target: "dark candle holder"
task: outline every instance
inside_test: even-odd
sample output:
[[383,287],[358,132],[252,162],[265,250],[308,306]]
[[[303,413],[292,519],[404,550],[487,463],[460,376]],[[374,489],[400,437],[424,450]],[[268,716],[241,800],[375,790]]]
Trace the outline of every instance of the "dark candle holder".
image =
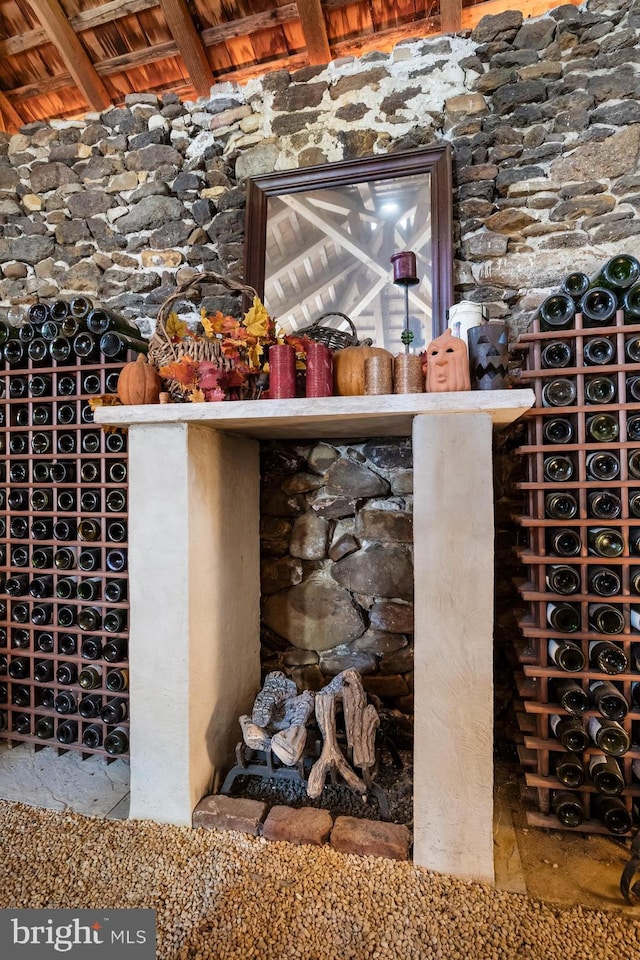
[[404,286],[404,297],[405,317],[404,328],[401,335],[401,340],[405,347],[405,353],[409,353],[409,347],[414,338],[414,334],[409,328],[409,306],[408,287],[418,283],[416,259],[415,253],[411,251],[403,251],[393,254],[390,259],[393,267],[393,283]]

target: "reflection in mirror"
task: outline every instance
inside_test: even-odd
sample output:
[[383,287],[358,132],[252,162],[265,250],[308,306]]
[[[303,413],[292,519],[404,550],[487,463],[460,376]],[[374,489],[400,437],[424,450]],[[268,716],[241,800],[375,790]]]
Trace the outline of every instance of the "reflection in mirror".
[[[413,152],[284,172],[251,180],[248,187],[246,280],[261,292],[269,312],[287,332],[304,329],[329,313],[347,314],[354,323],[360,340],[367,338],[395,353],[402,350],[401,336],[408,308],[408,324],[413,336],[412,351],[422,351],[433,335],[446,327],[445,312],[451,301],[451,184],[448,146]],[[415,254],[418,282],[410,285],[395,281],[391,257],[406,250]],[[339,316],[322,321],[340,327]]]

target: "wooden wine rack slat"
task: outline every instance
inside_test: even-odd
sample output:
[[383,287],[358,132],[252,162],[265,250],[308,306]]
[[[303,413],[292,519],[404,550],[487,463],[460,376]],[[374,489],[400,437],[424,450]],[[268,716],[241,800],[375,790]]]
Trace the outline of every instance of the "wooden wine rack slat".
[[[108,474],[114,463],[122,463],[127,471],[126,433],[108,434],[95,425],[87,403],[92,395],[114,392],[123,362],[86,363],[76,359],[74,364],[29,365],[0,368],[0,439],[4,445],[4,498],[0,508],[0,524],[4,522],[4,532],[0,539],[0,628],[7,633],[0,638],[0,656],[28,658],[29,678],[15,680],[6,673],[0,676],[0,687],[7,685],[6,702],[0,702],[0,711],[5,713],[7,724],[0,737],[10,745],[21,742],[34,743],[36,750],[51,746],[60,754],[78,750],[84,758],[97,755],[114,760],[103,747],[87,747],[81,740],[88,725],[99,724],[103,739],[113,727],[104,723],[99,716],[84,720],[77,711],[66,715],[41,705],[42,690],[69,691],[79,703],[83,696],[99,696],[102,705],[115,698],[128,700],[129,691],[109,692],[103,686],[107,669],[128,669],[128,661],[112,662],[83,659],[81,652],[82,638],[89,636],[99,638],[102,643],[121,637],[128,640],[128,578],[126,561],[121,571],[107,568],[107,552],[116,548],[127,556],[127,541],[106,540],[107,525],[116,520],[128,524],[127,500],[123,511],[106,510],[106,496],[112,490],[121,490],[127,497],[127,480],[113,481]],[[69,576],[77,581],[96,577],[101,581],[99,598],[85,601],[74,598],[8,596],[3,586],[7,578],[26,573],[30,581],[39,576],[53,576],[53,593],[59,580]],[[57,614],[61,606],[125,611],[124,630],[110,633],[101,628],[83,632],[78,625],[59,626]],[[77,557],[82,550],[97,550],[99,558],[95,568],[83,572],[79,569],[35,568],[30,562],[35,548],[70,548]],[[48,536],[43,539],[11,536],[11,521],[23,516],[30,525],[34,519],[68,521],[72,526],[73,539],[63,540]],[[73,663],[79,672],[84,666],[95,665],[102,673],[102,687],[84,690],[76,683],[60,684],[54,675],[60,663]],[[64,745],[55,738],[41,739],[34,734],[36,719],[44,716],[53,718],[55,730],[67,719],[78,722],[78,741]],[[50,492],[53,506],[46,510],[11,510],[8,504],[9,491],[22,489],[29,495],[34,489]],[[48,479],[41,483],[32,476],[35,463],[74,463],[76,479],[56,483]],[[40,626],[29,621],[20,624],[11,619],[17,604],[28,602],[30,611],[39,603],[53,604],[51,622]],[[95,540],[79,540],[76,530],[80,519],[94,519],[100,523],[101,536]],[[54,679],[40,683],[33,678],[33,667],[40,660],[53,661]],[[51,379],[51,391],[41,396],[32,396],[27,387],[34,375]],[[111,602],[104,597],[104,584],[110,580],[123,582],[125,599]],[[96,491],[100,509],[82,513],[80,499],[85,491]],[[45,433],[50,439],[50,449],[39,455],[30,448],[35,433]],[[48,654],[36,648],[36,639],[40,632],[53,633],[54,652]],[[76,638],[77,652],[69,656],[58,651],[62,634]],[[67,404],[75,409],[75,422],[63,424],[57,422],[58,409]],[[39,425],[32,422],[35,407],[46,407],[51,411],[50,422]],[[58,494],[62,489],[71,493],[76,505],[70,510],[59,509]],[[76,448],[71,452],[57,451],[60,435],[73,434]],[[61,395],[56,388],[63,376],[75,380],[75,393]],[[18,715],[26,715],[31,719],[30,733],[20,733],[13,728]],[[27,549],[29,561],[26,566],[16,566],[12,561],[16,547]],[[82,480],[80,470],[87,463],[94,463],[98,471],[95,480]],[[17,648],[13,642],[16,628],[28,632],[28,646]],[[12,452],[12,438],[20,434],[27,437],[26,451]],[[13,702],[17,687],[29,690],[29,703],[23,706]],[[25,464],[26,480],[19,482],[10,479],[15,464]],[[89,393],[82,389],[88,375],[98,376],[100,388]],[[99,436],[96,450],[83,450],[83,440],[90,434]],[[27,382],[26,394],[15,396],[21,377]],[[114,725],[128,730],[129,722],[128,717]],[[121,443],[121,449],[108,449]]]
[[[629,701],[632,682],[640,681],[640,674],[635,668],[634,654],[640,651],[640,633],[629,626],[629,607],[640,607],[640,596],[630,590],[630,570],[640,567],[640,554],[629,551],[629,534],[640,525],[640,517],[629,516],[627,491],[640,489],[640,479],[629,477],[627,469],[628,450],[640,449],[640,442],[627,440],[627,416],[640,412],[640,404],[627,402],[626,383],[628,375],[640,376],[640,363],[628,362],[624,345],[629,338],[640,336],[640,324],[625,324],[624,312],[619,309],[614,323],[601,327],[584,327],[579,313],[571,330],[541,331],[536,317],[532,331],[520,336],[518,346],[528,348],[527,368],[522,375],[536,395],[536,406],[526,414],[529,438],[517,451],[526,461],[529,478],[516,486],[526,494],[527,510],[514,519],[529,537],[529,546],[516,549],[520,559],[528,568],[528,577],[517,585],[521,596],[529,605],[529,613],[520,623],[523,639],[517,652],[522,669],[518,690],[524,701],[524,713],[519,716],[524,742],[521,753],[527,787],[535,788],[539,810],[526,813],[529,825],[607,835],[608,829],[595,817],[592,801],[597,794],[590,783],[572,790],[581,795],[586,821],[575,829],[564,826],[551,811],[552,792],[566,789],[554,775],[550,759],[564,748],[550,733],[548,718],[554,713],[564,714],[561,707],[549,699],[549,680],[572,678],[586,688],[591,680],[610,680]],[[608,640],[623,648],[629,660],[629,670],[613,677],[590,667],[574,674],[563,671],[548,659],[547,641],[551,638],[569,639],[581,646],[588,660],[588,644],[594,640]],[[621,798],[630,812],[640,793],[640,782],[632,774],[632,761],[640,758],[640,710],[632,706],[622,724],[633,740],[630,751],[617,759],[626,783]],[[625,632],[609,636],[592,630],[587,619],[589,603],[610,603],[625,612]],[[589,554],[586,531],[590,527],[611,527],[621,532],[625,546],[622,556],[612,559]],[[574,633],[558,633],[547,622],[547,602],[569,602],[580,609],[582,629]],[[550,591],[546,584],[546,565],[574,566],[581,576],[581,592],[565,596]],[[597,490],[616,491],[622,500],[622,515],[612,520],[600,520],[587,513],[587,493]],[[621,592],[609,598],[586,592],[590,566],[614,567],[621,576]],[[587,477],[586,455],[598,450],[617,452],[620,460],[620,475],[609,482]],[[549,378],[568,377],[576,383],[576,402],[567,406],[542,406],[542,390]],[[566,557],[549,554],[546,539],[550,528],[570,528],[582,535],[580,555]],[[615,442],[597,442],[587,438],[586,418],[605,411],[618,417],[619,436]],[[578,516],[563,522],[545,516],[546,493],[572,491],[578,502]],[[541,352],[547,341],[569,340],[574,350],[574,366],[563,368],[541,368]],[[613,378],[617,392],[612,403],[589,404],[585,402],[584,381],[598,374]],[[544,421],[550,416],[567,417],[574,424],[576,439],[569,444],[546,444],[543,434]],[[574,476],[562,483],[544,478],[543,465],[546,455],[568,453],[575,464]],[[600,366],[583,364],[585,341],[593,337],[606,337],[616,346],[611,362]],[[593,744],[584,753],[585,758],[602,752]],[[585,714],[585,719],[598,714],[592,709]]]

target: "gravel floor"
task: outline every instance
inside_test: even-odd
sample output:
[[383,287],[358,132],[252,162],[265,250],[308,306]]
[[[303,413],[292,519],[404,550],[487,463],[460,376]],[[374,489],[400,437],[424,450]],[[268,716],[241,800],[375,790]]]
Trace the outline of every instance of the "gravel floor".
[[433,874],[405,863],[337,854],[329,848],[297,847],[234,834],[159,825],[148,822],[98,820],[0,801],[0,907],[151,907],[157,910],[159,960],[195,958],[218,960],[433,960],[632,960],[640,955],[640,924],[615,913],[550,907],[527,898]]

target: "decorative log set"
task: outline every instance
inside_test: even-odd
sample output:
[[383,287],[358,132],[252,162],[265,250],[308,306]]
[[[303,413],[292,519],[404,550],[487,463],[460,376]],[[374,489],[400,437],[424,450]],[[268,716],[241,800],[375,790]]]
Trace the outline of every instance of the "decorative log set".
[[[302,760],[307,740],[307,722],[314,708],[317,724],[322,736],[322,747],[320,755],[311,768],[306,781],[307,795],[312,798],[320,797],[328,774],[335,784],[340,776],[350,788],[364,796],[371,785],[370,769],[376,764],[376,734],[380,721],[377,711],[372,704],[367,704],[360,674],[353,668],[339,674],[316,695],[309,691],[298,694],[296,685],[281,672],[275,671],[267,675],[262,689],[256,697],[251,717],[244,715],[239,718],[244,742],[249,749],[273,754],[286,766],[294,766]],[[338,743],[337,720],[339,706],[344,716],[347,757]],[[354,766],[363,771],[364,780],[354,771]]]

